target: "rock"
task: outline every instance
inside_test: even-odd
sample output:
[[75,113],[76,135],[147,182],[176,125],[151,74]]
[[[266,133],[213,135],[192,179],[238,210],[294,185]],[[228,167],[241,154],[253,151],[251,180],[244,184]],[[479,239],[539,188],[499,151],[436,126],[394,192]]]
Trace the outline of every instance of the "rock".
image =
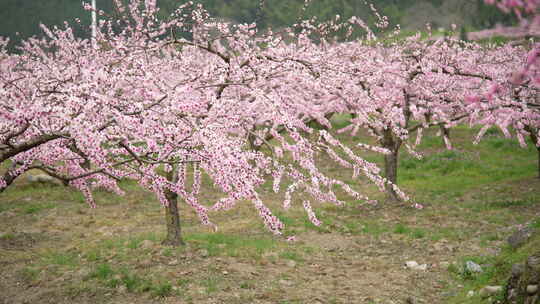
[[178,259],[174,259],[174,260],[169,261],[168,265],[170,266],[174,266],[178,265],[179,262]]
[[405,265],[408,269],[409,268],[415,267],[419,265],[416,261],[407,261],[406,263],[405,261]]
[[209,256],[209,254],[208,250],[204,249],[200,249],[198,252],[198,253],[201,257],[205,258]]
[[525,269],[525,265],[523,264],[518,263],[513,265],[512,264],[511,272],[513,276],[517,276],[518,277],[523,273]]
[[486,286],[480,290],[479,293],[484,298],[492,296],[502,291],[504,287],[500,286]]
[[530,227],[526,227],[520,229],[515,232],[509,237],[508,237],[507,241],[511,248],[516,249],[527,242],[532,235],[535,231],[536,230]]
[[526,289],[527,293],[530,295],[534,295],[538,290],[538,285],[528,285]]
[[406,298],[405,303],[408,304],[416,304],[417,302],[413,297],[409,296],[410,297]]
[[465,269],[471,273],[479,273],[483,272],[482,267],[479,265],[471,261],[467,261],[465,265]]
[[416,261],[407,261],[405,264],[407,268],[417,271],[425,271],[427,268],[427,264],[423,264],[419,265]]
[[292,260],[288,260],[286,263],[287,266],[292,268],[296,267],[297,263],[296,262]]
[[419,265],[415,267],[411,268],[414,270],[419,271],[423,271],[427,270],[428,265],[426,264],[423,264]]
[[144,249],[149,249],[153,247],[154,246],[154,242],[150,240],[144,240],[144,242],[143,240],[139,246],[139,248]]
[[473,297],[475,293],[473,290],[471,290],[467,293],[467,297]]
[[117,287],[117,289],[118,293],[123,294],[127,293],[128,290],[126,286],[125,285],[121,285]]

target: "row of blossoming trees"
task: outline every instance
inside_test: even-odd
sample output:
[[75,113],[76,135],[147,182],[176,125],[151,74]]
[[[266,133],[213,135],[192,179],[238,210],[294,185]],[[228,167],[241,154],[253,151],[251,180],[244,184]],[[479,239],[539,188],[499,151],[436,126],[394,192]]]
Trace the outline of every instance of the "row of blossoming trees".
[[[448,129],[460,123],[498,125],[507,135],[511,126],[520,139],[526,134],[538,142],[539,113],[535,85],[508,77],[523,64],[525,49],[514,47],[486,48],[451,40],[426,41],[418,35],[399,42],[377,39],[367,26],[355,18],[341,23],[338,18],[325,22],[304,21],[278,32],[259,32],[255,25],[232,25],[215,21],[202,8],[191,3],[183,4],[168,21],[157,20],[155,1],[133,1],[127,6],[117,3],[120,16],[102,21],[95,41],[83,40],[73,36],[72,27],[44,29],[47,38],[25,40],[19,54],[7,54],[5,40],[0,40],[0,162],[3,171],[0,177],[0,193],[12,184],[15,179],[28,170],[38,169],[80,190],[93,207],[92,189],[100,187],[122,194],[118,181],[129,178],[153,192],[166,209],[167,229],[166,244],[177,245],[182,243],[177,199],[194,208],[204,224],[212,225],[207,212],[233,208],[237,201],[251,201],[270,231],[279,234],[283,226],[259,197],[258,191],[264,180],[273,179],[275,192],[279,192],[283,178],[289,182],[284,199],[284,208],[299,198],[313,224],[320,224],[304,192],[313,200],[341,205],[334,191],[337,185],[357,200],[370,201],[343,182],[330,177],[318,169],[317,154],[326,153],[340,166],[351,169],[353,176],[362,174],[395,200],[409,200],[397,186],[398,153],[403,145],[413,156],[426,128],[439,125],[449,147]],[[366,130],[378,144],[356,143],[359,147],[385,154],[384,172],[333,136],[329,119],[336,113],[351,114],[350,124],[339,132]],[[226,196],[212,205],[198,201],[203,172]],[[336,43],[326,39],[337,32],[349,34],[357,30],[366,31],[365,39],[352,42]],[[193,171],[192,185],[186,185],[188,169]],[[327,130],[317,130],[310,127],[315,120]],[[386,20],[380,16],[378,27],[385,27]]]

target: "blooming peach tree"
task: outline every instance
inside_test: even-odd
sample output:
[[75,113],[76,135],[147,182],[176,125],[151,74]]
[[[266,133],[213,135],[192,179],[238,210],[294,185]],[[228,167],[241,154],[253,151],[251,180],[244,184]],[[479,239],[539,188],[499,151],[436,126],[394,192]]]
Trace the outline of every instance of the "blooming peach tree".
[[[318,71],[304,59],[312,55],[301,42],[285,44],[281,34],[258,34],[254,25],[232,25],[212,20],[202,8],[189,3],[182,5],[168,21],[157,20],[157,9],[152,1],[131,1],[127,7],[118,2],[120,19],[105,19],[100,23],[95,42],[74,37],[71,27],[44,29],[48,37],[40,40],[33,38],[24,42],[19,55],[9,54],[2,48],[0,98],[0,160],[4,170],[0,183],[2,191],[26,170],[39,169],[82,191],[89,203],[94,206],[92,188],[101,187],[123,194],[118,184],[121,179],[132,179],[155,194],[167,210],[167,236],[164,242],[171,245],[182,244],[177,198],[195,209],[203,224],[211,225],[208,212],[232,208],[239,201],[251,201],[269,230],[280,235],[283,225],[263,202],[258,193],[264,180],[273,179],[274,191],[279,192],[283,178],[292,181],[285,191],[284,207],[289,207],[296,192],[305,192],[315,200],[343,204],[333,191],[338,185],[356,199],[370,200],[341,181],[328,177],[318,169],[316,155],[329,152],[340,164],[357,167],[383,190],[385,183],[377,167],[358,156],[324,130],[314,139],[304,134],[314,132],[299,113],[298,101],[305,101],[315,94],[310,90],[320,85]],[[206,174],[225,197],[214,204],[199,201],[202,174]],[[304,198],[302,204],[314,224],[319,224],[309,200]],[[261,126],[276,139],[272,144],[257,132]],[[248,149],[249,143],[253,139],[267,148],[263,151]],[[345,164],[337,156],[339,149],[351,158]],[[187,187],[187,169],[193,169],[193,184]],[[192,39],[181,38],[184,32],[190,32]]]
[[[477,137],[478,142],[491,126],[498,126],[507,137],[511,137],[513,132],[522,147],[526,146],[526,138],[529,137],[532,143],[536,147],[538,155],[538,175],[540,179],[540,101],[537,96],[540,88],[540,43],[526,40],[526,49],[514,60],[515,64],[508,72],[507,77],[490,85],[484,93],[471,98],[475,103],[477,109],[486,108],[492,109],[477,116],[477,124],[484,125]],[[505,12],[513,12],[521,22],[521,26],[527,30],[540,27],[540,16],[538,12],[540,1],[534,0],[513,1],[507,0],[486,0],[485,3],[496,5]]]

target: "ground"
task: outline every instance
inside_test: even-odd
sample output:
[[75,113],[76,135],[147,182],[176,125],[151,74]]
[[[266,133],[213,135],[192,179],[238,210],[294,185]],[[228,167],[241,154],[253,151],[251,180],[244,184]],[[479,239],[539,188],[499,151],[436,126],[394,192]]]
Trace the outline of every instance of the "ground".
[[[389,202],[363,179],[354,181],[349,172],[323,160],[324,169],[380,201],[376,206],[352,200],[340,192],[340,199],[348,200],[345,207],[312,203],[322,225],[317,227],[310,223],[302,209],[300,198],[290,210],[280,208],[284,195],[271,193],[271,184],[262,187],[263,199],[286,225],[283,236],[274,236],[266,230],[249,202],[241,203],[231,211],[211,214],[211,219],[219,226],[217,232],[199,224],[196,215],[182,203],[183,232],[188,245],[178,248],[163,246],[159,242],[164,236],[164,211],[152,194],[129,182],[121,183],[127,194],[123,198],[102,191],[97,194],[98,209],[90,209],[76,191],[62,186],[30,183],[24,177],[0,196],[0,304],[39,303],[469,303],[489,303],[477,296],[465,297],[470,290],[477,291],[481,284],[502,284],[504,278],[491,269],[498,256],[509,252],[505,239],[521,225],[540,226],[540,179],[535,176],[535,150],[531,147],[522,150],[513,140],[503,138],[495,131],[478,146],[470,144],[475,133],[463,127],[452,132],[455,150],[445,151],[439,139],[431,134],[418,149],[426,155],[420,161],[403,154],[400,161],[399,184],[415,201],[425,206],[421,210],[410,207],[412,203],[398,204]],[[465,277],[461,266],[469,259],[486,268],[486,276],[477,280]],[[202,198],[210,203],[221,197],[205,179]],[[404,262],[413,260],[428,267],[425,271],[408,269]],[[367,154],[368,160],[381,161],[377,157]],[[362,140],[362,136],[346,140]],[[296,241],[286,241],[292,235]]]

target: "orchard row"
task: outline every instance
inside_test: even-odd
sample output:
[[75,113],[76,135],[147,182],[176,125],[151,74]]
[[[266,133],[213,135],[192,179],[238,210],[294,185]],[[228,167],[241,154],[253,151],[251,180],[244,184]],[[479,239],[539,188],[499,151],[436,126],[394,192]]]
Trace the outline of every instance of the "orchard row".
[[[229,209],[240,200],[252,201],[269,229],[278,235],[283,225],[262,202],[257,191],[266,180],[273,179],[274,191],[279,192],[282,179],[289,181],[284,200],[284,208],[299,197],[341,205],[333,189],[340,187],[357,200],[371,200],[344,183],[321,173],[316,160],[317,154],[326,153],[340,166],[351,169],[354,176],[364,175],[393,199],[407,201],[409,197],[397,187],[398,153],[402,150],[421,157],[416,149],[426,128],[439,127],[448,148],[452,148],[448,130],[459,124],[483,125],[477,140],[492,126],[497,126],[508,136],[514,136],[525,146],[527,136],[539,147],[540,103],[537,98],[537,49],[532,45],[488,47],[447,38],[429,39],[420,35],[398,39],[399,29],[380,38],[358,18],[341,21],[338,17],[325,23],[307,20],[278,31],[257,29],[256,25],[234,25],[211,18],[202,7],[187,2],[167,21],[157,19],[155,3],[132,0],[129,6],[118,4],[119,18],[102,18],[94,40],[76,38],[71,27],[43,29],[49,38],[24,40],[19,54],[7,53],[5,40],[0,40],[0,182],[0,193],[10,186],[17,177],[29,170],[38,169],[81,191],[93,207],[92,188],[102,188],[122,194],[117,182],[129,178],[154,192],[167,211],[167,244],[181,244],[177,199],[181,199],[196,210],[202,222],[211,225],[207,212]],[[385,159],[383,171],[332,135],[341,132],[366,131],[376,144],[356,143],[358,147],[383,154]],[[210,207],[198,200],[202,171],[226,196]],[[344,129],[334,131],[329,119],[336,114],[348,114],[350,121]],[[344,38],[356,31],[363,31],[366,35],[360,40],[335,42],[332,36],[339,32]],[[302,199],[304,208],[314,223],[319,224],[308,199]],[[186,186],[186,168],[193,170],[193,185]],[[375,27],[386,28],[387,20],[373,11],[380,18]],[[312,128],[312,121],[324,126],[322,130]]]

